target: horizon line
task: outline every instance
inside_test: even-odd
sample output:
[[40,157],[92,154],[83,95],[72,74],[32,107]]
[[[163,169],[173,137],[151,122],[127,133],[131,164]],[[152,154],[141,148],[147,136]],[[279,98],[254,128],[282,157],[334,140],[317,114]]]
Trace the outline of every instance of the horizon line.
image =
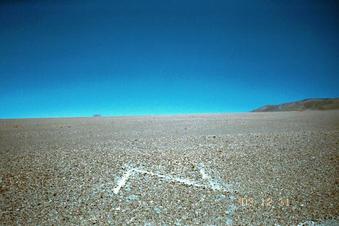
[[115,118],[128,117],[162,117],[183,116],[188,116],[209,115],[214,115],[233,114],[254,113],[256,112],[248,111],[240,111],[238,112],[203,112],[183,113],[168,113],[148,114],[118,114],[114,115],[114,114],[110,115],[106,115],[96,114],[91,115],[67,116],[57,116],[37,117],[7,117],[0,117],[0,120],[7,120],[28,119],[62,119],[83,118],[111,118],[117,117]]

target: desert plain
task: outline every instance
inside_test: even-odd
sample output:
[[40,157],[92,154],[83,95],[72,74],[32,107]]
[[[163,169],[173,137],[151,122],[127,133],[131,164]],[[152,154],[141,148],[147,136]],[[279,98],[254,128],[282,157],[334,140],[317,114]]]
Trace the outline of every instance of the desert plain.
[[321,111],[278,112],[160,116],[28,119],[0,120],[0,225],[221,225],[339,225],[339,110]]

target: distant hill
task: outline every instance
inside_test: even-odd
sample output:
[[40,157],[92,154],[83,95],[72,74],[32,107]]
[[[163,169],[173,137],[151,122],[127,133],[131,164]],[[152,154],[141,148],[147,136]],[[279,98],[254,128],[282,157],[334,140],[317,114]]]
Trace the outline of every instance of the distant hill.
[[315,110],[330,110],[339,109],[339,98],[309,98],[311,99],[306,99],[294,102],[285,103],[277,105],[266,105],[256,109],[252,111],[254,112],[264,112],[285,111],[294,111]]

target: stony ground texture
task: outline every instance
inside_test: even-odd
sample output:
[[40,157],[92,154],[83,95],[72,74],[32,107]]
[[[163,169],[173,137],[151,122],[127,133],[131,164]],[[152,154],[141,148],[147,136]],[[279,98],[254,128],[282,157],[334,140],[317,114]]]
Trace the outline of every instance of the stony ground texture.
[[92,224],[105,225],[279,225],[311,225],[316,224],[337,225],[339,213],[339,171],[339,111],[307,111],[301,112],[253,113],[239,114],[143,117],[133,117],[50,119],[0,120],[0,225],[88,225]]

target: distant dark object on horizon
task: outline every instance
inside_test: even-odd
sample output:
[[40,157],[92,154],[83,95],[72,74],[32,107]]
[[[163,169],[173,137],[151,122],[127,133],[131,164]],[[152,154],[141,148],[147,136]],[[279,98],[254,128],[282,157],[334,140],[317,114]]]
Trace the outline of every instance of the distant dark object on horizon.
[[101,115],[99,114],[94,114],[93,117],[101,117]]
[[252,112],[264,112],[285,111],[294,111],[315,110],[330,110],[339,109],[339,98],[309,98],[311,99],[306,99],[294,102],[285,103],[277,105],[266,105],[262,107],[253,110]]

